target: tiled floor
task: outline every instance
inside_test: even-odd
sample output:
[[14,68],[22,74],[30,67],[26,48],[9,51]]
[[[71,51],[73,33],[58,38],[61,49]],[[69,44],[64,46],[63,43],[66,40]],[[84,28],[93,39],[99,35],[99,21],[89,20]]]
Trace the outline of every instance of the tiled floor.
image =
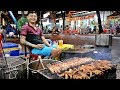
[[112,52],[111,50],[112,57],[112,61],[117,63],[120,62],[120,37],[113,37],[112,40]]
[[112,48],[111,52],[112,56],[112,63],[113,61],[116,65],[117,63],[117,67],[116,76],[117,76],[116,79],[120,79],[120,37],[113,37],[112,40]]

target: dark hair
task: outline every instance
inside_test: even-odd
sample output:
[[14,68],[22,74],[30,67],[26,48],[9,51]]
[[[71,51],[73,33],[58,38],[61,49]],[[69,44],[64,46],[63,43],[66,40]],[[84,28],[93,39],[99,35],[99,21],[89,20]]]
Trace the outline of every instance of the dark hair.
[[35,13],[37,16],[37,12],[35,11],[28,11],[27,15],[25,16],[27,16],[32,13]]
[[7,26],[2,26],[2,29],[5,29],[6,27]]

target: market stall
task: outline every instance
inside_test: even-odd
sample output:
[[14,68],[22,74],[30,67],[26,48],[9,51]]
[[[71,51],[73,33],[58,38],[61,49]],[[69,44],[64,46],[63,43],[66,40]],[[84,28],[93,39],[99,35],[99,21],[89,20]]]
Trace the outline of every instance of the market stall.
[[[96,12],[90,12],[92,13],[86,12],[88,13],[84,14],[79,15],[78,13],[78,17],[76,13],[76,17],[74,14],[73,17],[66,17],[66,21],[69,22],[72,28],[71,27],[72,30],[70,31],[74,31],[73,34],[76,32],[77,35],[79,31],[79,34],[85,34],[92,33],[94,28],[94,25],[95,27],[96,25],[98,30],[97,18],[96,14],[94,13]],[[63,33],[68,33],[69,35],[69,32],[65,31],[67,32],[64,31]],[[89,26],[89,31],[88,29]]]
[[[66,30],[62,32],[64,33],[54,34],[44,34],[45,38],[50,41],[50,45],[57,45],[57,48],[61,48],[62,52],[60,56],[55,58],[46,59],[38,58],[39,56],[37,55],[36,54],[37,58],[34,58],[34,61],[27,58],[23,55],[20,54],[19,42],[19,38],[9,39],[7,37],[7,43],[3,43],[3,45],[0,49],[1,49],[2,55],[4,53],[5,60],[7,61],[5,70],[3,74],[5,79],[27,79],[25,78],[32,79],[116,79],[116,64],[112,62],[111,50],[111,46],[112,40],[111,34],[99,34],[93,33],[91,34],[87,32],[90,27],[92,31],[93,27],[98,25],[96,20],[96,15],[93,13],[94,14],[77,17],[66,18],[66,19],[70,24],[71,22],[71,30]],[[25,44],[22,49],[28,53],[29,53],[28,48],[26,51],[25,48]],[[78,31],[79,27],[81,27],[81,31]],[[1,72],[0,75],[2,75]]]
[[[38,61],[31,62],[29,66],[30,70],[35,70],[35,72],[33,71],[31,76],[29,76],[35,79],[37,78],[42,79],[115,79],[116,77],[116,70],[115,65],[111,64],[111,66],[110,64],[111,56],[111,49],[107,47],[108,48],[100,47],[96,47],[95,44],[95,35],[88,35],[90,36],[84,35],[66,35],[62,34],[64,35],[43,35],[46,37],[50,39],[54,42],[58,41],[58,48],[62,48],[62,55],[59,57],[61,58],[59,62],[59,60],[50,60],[53,62],[46,63],[44,69],[42,68],[40,62]],[[85,71],[78,70],[84,66],[86,67],[91,66],[90,68],[94,67],[93,71],[92,71],[85,69],[84,69]],[[100,66],[98,70],[97,68],[99,67],[95,67],[98,65],[100,65]],[[44,58],[43,60],[43,64],[45,62]],[[105,66],[102,66],[99,64],[103,64]],[[104,67],[104,70],[101,70],[103,69]],[[87,74],[88,72],[89,74],[89,75]],[[100,69],[101,67],[102,69]],[[95,63],[95,66],[94,65]],[[107,65],[108,64],[108,67]],[[85,73],[86,72],[86,75]],[[110,65],[110,67],[109,66]]]

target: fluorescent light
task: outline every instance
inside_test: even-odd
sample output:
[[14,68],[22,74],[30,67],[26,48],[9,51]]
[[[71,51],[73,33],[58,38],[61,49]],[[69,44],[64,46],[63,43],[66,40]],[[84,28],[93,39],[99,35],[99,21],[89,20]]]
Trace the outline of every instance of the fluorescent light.
[[62,11],[58,12],[55,14],[60,14],[61,12]]
[[49,12],[48,12],[44,14],[43,17],[44,18],[48,17],[50,14]]
[[29,11],[24,11],[24,14],[27,14],[28,12]]
[[18,14],[22,14],[22,11],[18,11]]
[[[18,10],[18,14],[22,14],[22,11],[19,11]],[[23,11],[25,13],[23,14],[27,14],[29,12],[27,11]]]

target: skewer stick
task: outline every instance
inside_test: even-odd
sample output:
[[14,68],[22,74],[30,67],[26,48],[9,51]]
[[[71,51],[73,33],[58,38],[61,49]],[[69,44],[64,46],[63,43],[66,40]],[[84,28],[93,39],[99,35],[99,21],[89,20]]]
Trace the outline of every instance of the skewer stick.
[[38,58],[43,68],[44,70],[45,68],[42,61],[41,56],[38,56]]

